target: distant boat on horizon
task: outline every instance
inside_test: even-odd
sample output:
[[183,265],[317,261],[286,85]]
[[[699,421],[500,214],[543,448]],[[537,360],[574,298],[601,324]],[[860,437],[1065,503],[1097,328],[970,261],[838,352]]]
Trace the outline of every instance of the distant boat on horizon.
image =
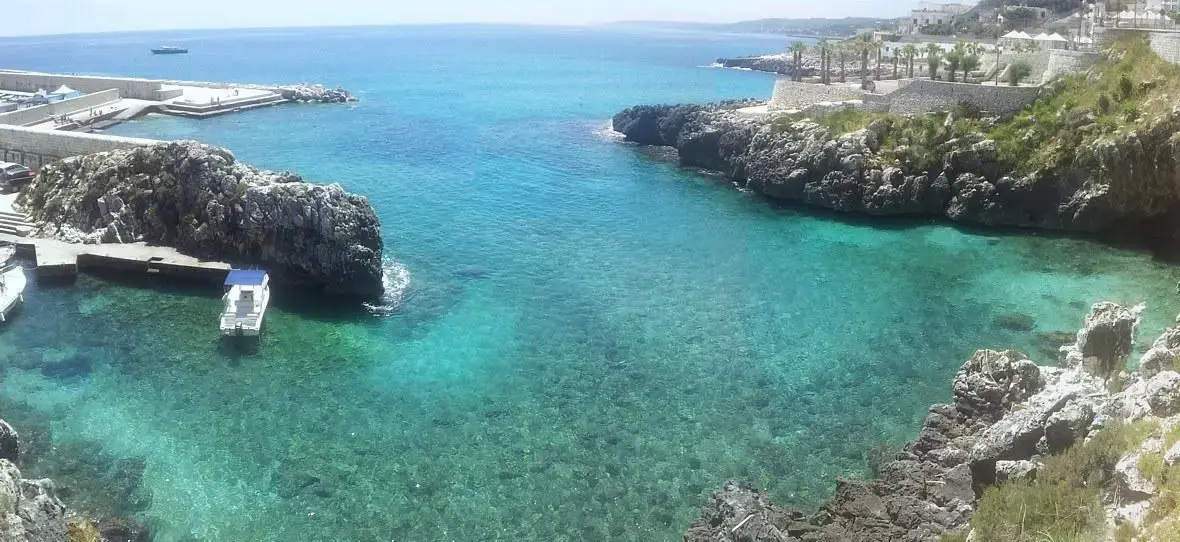
[[153,54],[184,54],[188,53],[188,49],[180,47],[172,46],[161,46],[163,47],[154,48],[151,50]]

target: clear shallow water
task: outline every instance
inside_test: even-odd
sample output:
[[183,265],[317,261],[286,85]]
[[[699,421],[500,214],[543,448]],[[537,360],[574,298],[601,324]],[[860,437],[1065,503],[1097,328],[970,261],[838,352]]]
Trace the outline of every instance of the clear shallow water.
[[[1017,347],[1044,361],[1036,335],[998,329],[992,319],[1010,311],[1034,315],[1038,332],[1074,330],[1092,301],[1149,302],[1148,334],[1157,333],[1180,309],[1173,289],[1180,272],[1142,256],[1076,240],[971,234],[933,223],[865,223],[775,207],[613,140],[602,133],[611,114],[632,103],[712,100],[769,94],[771,79],[761,74],[697,68],[714,57],[773,51],[783,39],[574,29],[454,27],[149,34],[1,40],[3,65],[36,69],[255,82],[313,81],[345,85],[363,98],[354,106],[285,106],[203,121],[151,119],[120,126],[116,134],[196,139],[225,146],[260,168],[290,169],[370,196],[382,220],[390,255],[411,273],[402,307],[386,318],[332,307],[329,300],[286,302],[271,313],[267,341],[255,355],[227,349],[215,339],[216,291],[85,277],[72,287],[33,287],[24,314],[0,332],[4,377],[0,415],[21,428],[34,451],[26,469],[58,479],[72,504],[106,513],[132,514],[155,527],[157,540],[676,540],[711,490],[730,477],[755,481],[787,505],[814,506],[830,492],[835,475],[864,475],[871,446],[900,443],[913,435],[928,403],[948,399],[949,378],[977,347]],[[143,53],[162,42],[187,45],[194,54],[165,58]]]

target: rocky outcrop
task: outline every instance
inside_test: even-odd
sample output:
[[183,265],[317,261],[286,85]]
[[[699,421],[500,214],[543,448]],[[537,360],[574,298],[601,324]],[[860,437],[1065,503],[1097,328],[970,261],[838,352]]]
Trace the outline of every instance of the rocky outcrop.
[[237,161],[229,151],[189,141],[163,143],[152,146],[73,157],[43,167],[29,187],[22,191],[18,201],[38,225],[38,234],[76,242],[144,242],[168,245],[193,256],[264,267],[277,284],[299,285],[334,293],[376,298],[382,291],[382,240],[378,218],[366,198],[347,193],[339,185],[312,185],[292,174],[264,172]]
[[[1099,413],[1141,408],[1134,398],[1156,397],[1141,400],[1147,413],[1180,410],[1180,398],[1169,377],[1152,386],[1136,382],[1144,392],[1128,391],[1112,396],[1101,379],[1089,373],[1080,358],[1063,368],[1037,366],[1020,352],[980,350],[960,368],[953,382],[954,403],[932,406],[917,435],[894,459],[883,464],[874,480],[838,480],[833,496],[813,515],[776,506],[758,491],[730,483],[716,493],[684,536],[685,542],[730,541],[785,542],[792,541],[934,541],[944,532],[965,530],[984,487],[1013,479],[1034,477],[1041,456],[1061,451],[1081,441],[1098,428]],[[1069,351],[1096,352],[1096,356],[1124,354],[1123,345],[1131,345],[1139,311],[1105,303],[1095,305]]]
[[21,473],[14,463],[6,459],[0,459],[0,542],[64,542],[66,538],[66,508],[55,495],[53,483],[49,480],[27,480],[21,478]]
[[1001,161],[997,145],[980,133],[951,138],[931,151],[924,164],[898,158],[907,149],[899,147],[883,148],[883,144],[898,127],[883,119],[858,132],[838,134],[810,120],[758,119],[736,114],[732,105],[721,104],[710,106],[638,106],[615,115],[613,126],[631,142],[676,147],[681,164],[720,171],[738,184],[771,198],[843,211],[879,215],[917,215],[945,217],[953,221],[992,226],[1011,226],[1109,234],[1176,243],[1180,237],[1180,154],[1173,134],[1180,130],[1180,107],[1141,130],[1101,139],[1074,149],[1073,158],[1027,174],[1016,174],[1013,167]]
[[281,94],[284,99],[305,103],[342,103],[346,102],[357,101],[355,97],[346,90],[342,88],[328,88],[321,85],[298,85],[294,86],[280,87]]

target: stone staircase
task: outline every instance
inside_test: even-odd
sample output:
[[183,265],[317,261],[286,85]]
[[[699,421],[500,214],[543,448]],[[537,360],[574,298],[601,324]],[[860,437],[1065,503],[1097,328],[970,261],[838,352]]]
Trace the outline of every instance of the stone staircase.
[[0,233],[19,236],[23,237],[28,235],[32,230],[34,226],[27,215],[18,212],[10,211],[0,211]]

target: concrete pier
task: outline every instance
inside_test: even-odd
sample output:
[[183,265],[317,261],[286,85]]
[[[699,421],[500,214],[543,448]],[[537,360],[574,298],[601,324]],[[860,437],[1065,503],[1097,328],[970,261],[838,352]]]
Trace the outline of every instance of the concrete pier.
[[144,243],[108,244],[76,244],[50,239],[28,238],[0,233],[0,242],[14,244],[19,256],[31,258],[35,261],[37,276],[43,278],[75,278],[79,272],[87,270],[104,270],[165,276],[188,280],[215,282],[223,281],[231,267],[228,263],[203,260],[182,254],[170,247],[148,245]]

